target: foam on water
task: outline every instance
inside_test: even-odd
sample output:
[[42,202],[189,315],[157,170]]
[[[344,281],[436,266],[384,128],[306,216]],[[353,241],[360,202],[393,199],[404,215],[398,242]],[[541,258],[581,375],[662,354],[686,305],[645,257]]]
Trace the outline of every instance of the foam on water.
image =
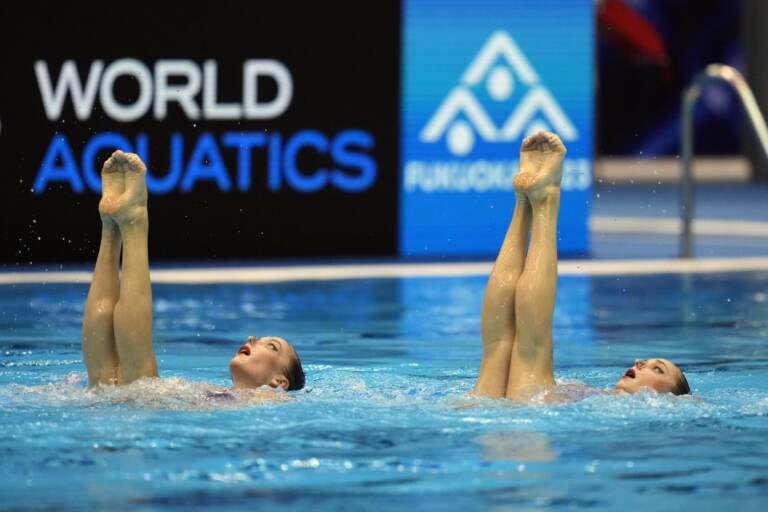
[[72,373],[61,379],[47,384],[32,386],[13,384],[0,388],[0,399],[6,409],[20,409],[32,407],[93,407],[123,404],[138,408],[163,410],[190,411],[223,410],[280,403],[291,399],[287,393],[273,390],[267,387],[257,390],[244,390],[224,388],[203,382],[193,381],[178,377],[156,378],[143,378],[125,386],[105,385],[87,388],[87,374]]
[[[290,403],[321,410],[330,406],[334,412],[327,418],[334,422],[338,408],[402,409],[403,414],[461,416],[460,421],[502,425],[521,421],[528,425],[540,424],[545,429],[555,431],[559,428],[579,427],[597,431],[640,422],[689,421],[705,418],[729,419],[744,416],[765,416],[768,412],[768,394],[765,390],[740,387],[717,387],[718,375],[697,374],[696,381],[702,387],[713,387],[709,393],[683,396],[645,392],[634,395],[616,394],[609,389],[590,386],[575,378],[559,375],[557,391],[543,390],[525,402],[471,396],[472,380],[457,375],[454,382],[439,377],[413,374],[418,367],[410,364],[391,367],[363,368],[337,368],[327,365],[307,365],[307,373],[312,376],[311,383],[302,391],[288,393],[266,387],[256,390],[238,390],[227,387],[223,380],[213,383],[177,377],[141,379],[127,386],[106,385],[88,389],[86,373],[74,372],[42,385],[8,384],[0,387],[0,411],[15,411],[39,408],[63,409],[102,407],[119,404],[137,410],[201,411],[257,409]],[[35,366],[56,366],[55,361],[34,362]],[[604,369],[605,380],[615,373]]]

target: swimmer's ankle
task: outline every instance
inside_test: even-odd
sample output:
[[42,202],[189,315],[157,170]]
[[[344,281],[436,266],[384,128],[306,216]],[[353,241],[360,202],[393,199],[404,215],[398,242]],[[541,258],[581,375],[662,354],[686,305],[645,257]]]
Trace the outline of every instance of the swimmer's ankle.
[[559,184],[548,184],[546,186],[536,189],[530,191],[528,195],[528,200],[531,202],[532,206],[536,206],[548,203],[559,202],[561,191]]
[[106,217],[108,218],[102,217],[102,237],[119,237],[120,234],[118,225],[112,218]]
[[133,206],[123,211],[117,220],[117,226],[119,229],[120,233],[124,235],[136,232],[146,232],[148,229],[148,212],[146,206]]

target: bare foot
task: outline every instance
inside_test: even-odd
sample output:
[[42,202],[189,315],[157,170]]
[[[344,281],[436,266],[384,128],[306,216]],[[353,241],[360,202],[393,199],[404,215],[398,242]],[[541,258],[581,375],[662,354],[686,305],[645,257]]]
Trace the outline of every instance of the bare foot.
[[99,205],[99,211],[103,220],[106,218],[117,225],[122,229],[127,226],[140,225],[145,225],[148,219],[147,211],[146,167],[137,154],[123,152],[117,149],[105,163],[102,171],[103,195]]
[[109,158],[102,167],[101,175],[102,179],[102,197],[99,203],[99,211],[104,227],[116,227],[116,223],[112,215],[116,209],[116,205],[119,198],[125,191],[125,183],[124,174],[119,172],[113,158]]
[[541,131],[524,139],[520,152],[520,166],[518,174],[514,177],[514,184],[516,191],[524,193],[533,202],[537,202],[547,195],[547,189],[553,188],[559,188],[562,177],[562,162],[566,153],[566,149],[559,137],[553,133]]

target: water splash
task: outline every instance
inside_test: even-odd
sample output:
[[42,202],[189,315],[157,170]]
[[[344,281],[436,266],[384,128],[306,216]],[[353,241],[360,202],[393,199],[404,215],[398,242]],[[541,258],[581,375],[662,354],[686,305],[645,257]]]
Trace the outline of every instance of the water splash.
[[13,384],[0,388],[0,399],[3,409],[60,407],[71,408],[106,407],[121,404],[137,408],[176,411],[202,411],[227,410],[281,403],[292,399],[287,393],[266,387],[255,390],[229,389],[203,382],[189,380],[178,377],[156,378],[142,378],[130,384],[121,386],[111,385],[102,385],[92,388],[87,388],[87,375],[76,373],[71,373],[63,378],[47,384],[32,386]]

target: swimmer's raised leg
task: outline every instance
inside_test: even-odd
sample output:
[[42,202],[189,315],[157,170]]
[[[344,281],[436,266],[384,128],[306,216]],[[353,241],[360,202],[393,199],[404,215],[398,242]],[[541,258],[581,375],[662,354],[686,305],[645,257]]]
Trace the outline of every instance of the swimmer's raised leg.
[[562,161],[567,151],[559,138],[552,133],[540,132],[525,139],[521,148],[520,170],[515,179],[516,189],[523,191],[531,204],[532,212],[531,239],[523,270],[517,283],[515,296],[516,337],[511,356],[509,376],[506,392],[507,398],[527,398],[527,392],[533,387],[554,386],[552,321],[557,281],[557,218],[560,201],[560,183],[562,176]]
[[112,215],[118,226],[123,242],[122,275],[119,299],[114,310],[114,325],[116,345],[119,359],[118,384],[126,384],[142,377],[158,376],[157,365],[152,343],[152,296],[149,273],[148,250],[148,222],[146,176],[146,167],[137,155],[116,151],[111,158],[119,172],[123,174],[125,182],[125,191],[114,205]]
[[123,173],[118,172],[109,159],[102,169],[102,197],[99,207],[102,224],[101,242],[84,311],[82,348],[89,379],[89,385],[93,386],[102,383],[114,382],[117,377],[118,357],[114,334],[113,317],[114,309],[119,297],[120,287],[118,275],[121,241],[119,229],[111,214],[114,210],[114,204],[123,193],[125,188]]
[[480,396],[495,398],[505,398],[508,380],[510,361],[516,332],[515,307],[515,292],[518,280],[523,268],[531,222],[531,205],[522,190],[516,190],[516,202],[513,217],[488,280],[484,297],[481,321],[481,329],[483,344],[483,353],[479,375],[473,393]]

